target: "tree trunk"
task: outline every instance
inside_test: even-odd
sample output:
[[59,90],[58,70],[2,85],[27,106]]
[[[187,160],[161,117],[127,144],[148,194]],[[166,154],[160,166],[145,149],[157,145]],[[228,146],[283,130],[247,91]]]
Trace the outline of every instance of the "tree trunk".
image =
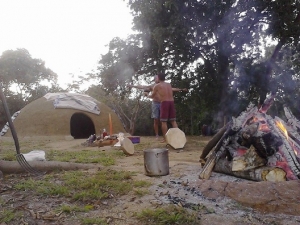
[[249,170],[239,171],[232,171],[232,161],[229,161],[225,158],[220,158],[217,162],[214,168],[214,171],[217,172],[249,180],[258,181],[271,181],[275,182],[280,181],[286,181],[286,172],[280,168],[263,166],[262,167],[254,168]]
[[[74,163],[67,162],[49,161],[32,161],[28,162],[33,168],[42,172],[50,172],[56,170],[81,170],[94,169],[99,168],[99,165],[90,164]],[[23,169],[17,161],[8,161],[0,160],[0,171],[2,171],[4,175],[5,174],[26,173],[26,170]]]

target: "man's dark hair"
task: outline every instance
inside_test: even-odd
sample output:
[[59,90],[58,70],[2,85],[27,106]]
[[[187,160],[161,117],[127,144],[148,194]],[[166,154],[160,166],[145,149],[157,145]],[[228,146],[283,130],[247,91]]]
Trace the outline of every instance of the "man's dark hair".
[[163,73],[158,73],[157,75],[159,79],[159,80],[164,81],[165,81],[165,74]]

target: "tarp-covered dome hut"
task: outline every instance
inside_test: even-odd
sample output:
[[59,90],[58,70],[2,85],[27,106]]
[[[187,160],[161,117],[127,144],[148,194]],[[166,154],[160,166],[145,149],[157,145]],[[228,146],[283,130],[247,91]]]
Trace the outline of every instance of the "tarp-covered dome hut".
[[[109,115],[110,113],[113,129],[113,133],[125,132],[123,125],[116,114],[106,105],[89,96],[75,93],[49,93],[25,106],[20,112],[13,122],[18,136],[22,137],[31,136],[72,136],[76,139],[83,138],[87,138],[92,134],[99,135],[104,127],[109,133]],[[11,136],[11,132],[9,131],[5,134]]]

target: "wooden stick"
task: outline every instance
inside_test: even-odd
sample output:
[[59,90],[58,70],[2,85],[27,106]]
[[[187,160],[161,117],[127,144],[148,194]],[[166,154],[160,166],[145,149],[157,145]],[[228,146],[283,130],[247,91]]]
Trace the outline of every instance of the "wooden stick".
[[113,132],[112,122],[111,115],[109,112],[109,124],[110,134],[108,135],[112,136]]
[[199,176],[200,179],[208,179],[210,177],[214,167],[216,163],[216,154],[217,153],[213,152],[212,153],[209,157],[204,166]]

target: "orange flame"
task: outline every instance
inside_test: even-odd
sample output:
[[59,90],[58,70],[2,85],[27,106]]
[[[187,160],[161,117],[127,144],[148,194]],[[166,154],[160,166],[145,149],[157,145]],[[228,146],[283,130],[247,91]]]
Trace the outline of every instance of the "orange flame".
[[295,146],[293,141],[290,140],[289,139],[288,133],[286,129],[282,123],[281,121],[276,121],[276,124],[284,134],[286,136],[287,140],[289,140],[289,144],[290,144],[295,154],[298,155],[298,153],[296,149],[296,146]]
[[283,132],[287,139],[288,139],[288,133],[286,129],[282,123],[281,121],[276,121],[276,124],[281,131]]
[[267,124],[260,124],[259,129],[260,131],[269,132],[270,130],[270,129]]

